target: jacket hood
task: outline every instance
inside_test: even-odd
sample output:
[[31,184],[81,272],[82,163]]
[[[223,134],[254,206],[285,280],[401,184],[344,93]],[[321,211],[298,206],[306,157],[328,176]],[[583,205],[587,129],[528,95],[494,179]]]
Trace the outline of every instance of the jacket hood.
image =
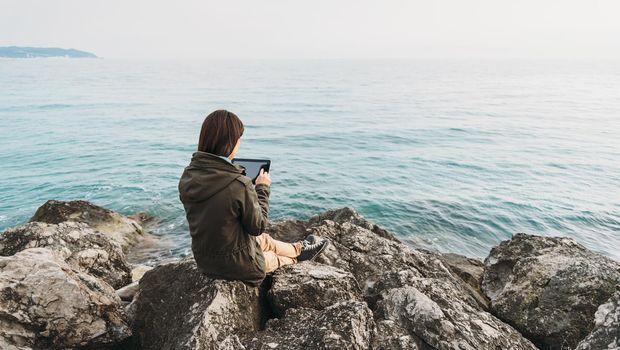
[[199,151],[192,153],[192,158],[189,165],[185,169],[180,179],[178,187],[181,201],[184,202],[188,201],[193,202],[202,201],[208,199],[225,188],[233,181],[240,176],[244,175],[244,170],[241,166],[229,163],[215,154]]

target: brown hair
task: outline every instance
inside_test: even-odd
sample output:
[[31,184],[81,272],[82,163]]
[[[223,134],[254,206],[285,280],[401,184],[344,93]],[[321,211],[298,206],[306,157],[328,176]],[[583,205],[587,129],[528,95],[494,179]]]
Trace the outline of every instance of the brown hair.
[[216,110],[207,116],[203,122],[198,145],[198,151],[206,152],[222,156],[229,156],[232,152],[239,138],[243,135],[244,127],[240,119],[233,113],[226,110]]

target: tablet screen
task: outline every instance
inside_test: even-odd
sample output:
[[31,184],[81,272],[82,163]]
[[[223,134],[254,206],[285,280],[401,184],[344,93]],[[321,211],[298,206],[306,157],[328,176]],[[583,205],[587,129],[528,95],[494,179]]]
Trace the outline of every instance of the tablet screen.
[[265,169],[269,173],[271,160],[261,159],[252,159],[234,158],[232,161],[233,164],[239,165],[245,168],[246,176],[248,176],[254,184],[256,179],[259,174],[261,168]]

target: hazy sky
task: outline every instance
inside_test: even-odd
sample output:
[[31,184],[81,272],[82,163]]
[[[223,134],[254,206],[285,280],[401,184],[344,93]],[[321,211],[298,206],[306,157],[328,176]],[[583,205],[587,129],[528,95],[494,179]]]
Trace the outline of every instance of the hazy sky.
[[0,0],[0,46],[53,46],[91,51],[102,57],[209,58],[310,58],[469,57],[620,58],[620,0],[595,1],[549,0],[375,0],[179,0],[175,1],[139,0]]

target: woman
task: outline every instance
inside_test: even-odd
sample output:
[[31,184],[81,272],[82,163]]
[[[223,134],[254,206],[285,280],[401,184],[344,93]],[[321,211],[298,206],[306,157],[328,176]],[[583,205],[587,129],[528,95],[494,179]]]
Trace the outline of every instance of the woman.
[[268,214],[271,179],[268,172],[261,171],[254,186],[251,179],[246,176],[242,167],[231,163],[239,148],[244,129],[243,124],[236,115],[225,110],[217,110],[206,117],[202,125],[197,151],[193,153],[190,164],[185,168],[179,183],[180,198],[184,205],[192,239],[192,250],[198,267],[209,276],[215,278],[241,280],[253,285],[259,285],[267,273],[273,271],[281,266],[312,259],[322,252],[329,242],[312,235],[305,240],[292,243],[278,241],[263,233],[268,223]]

